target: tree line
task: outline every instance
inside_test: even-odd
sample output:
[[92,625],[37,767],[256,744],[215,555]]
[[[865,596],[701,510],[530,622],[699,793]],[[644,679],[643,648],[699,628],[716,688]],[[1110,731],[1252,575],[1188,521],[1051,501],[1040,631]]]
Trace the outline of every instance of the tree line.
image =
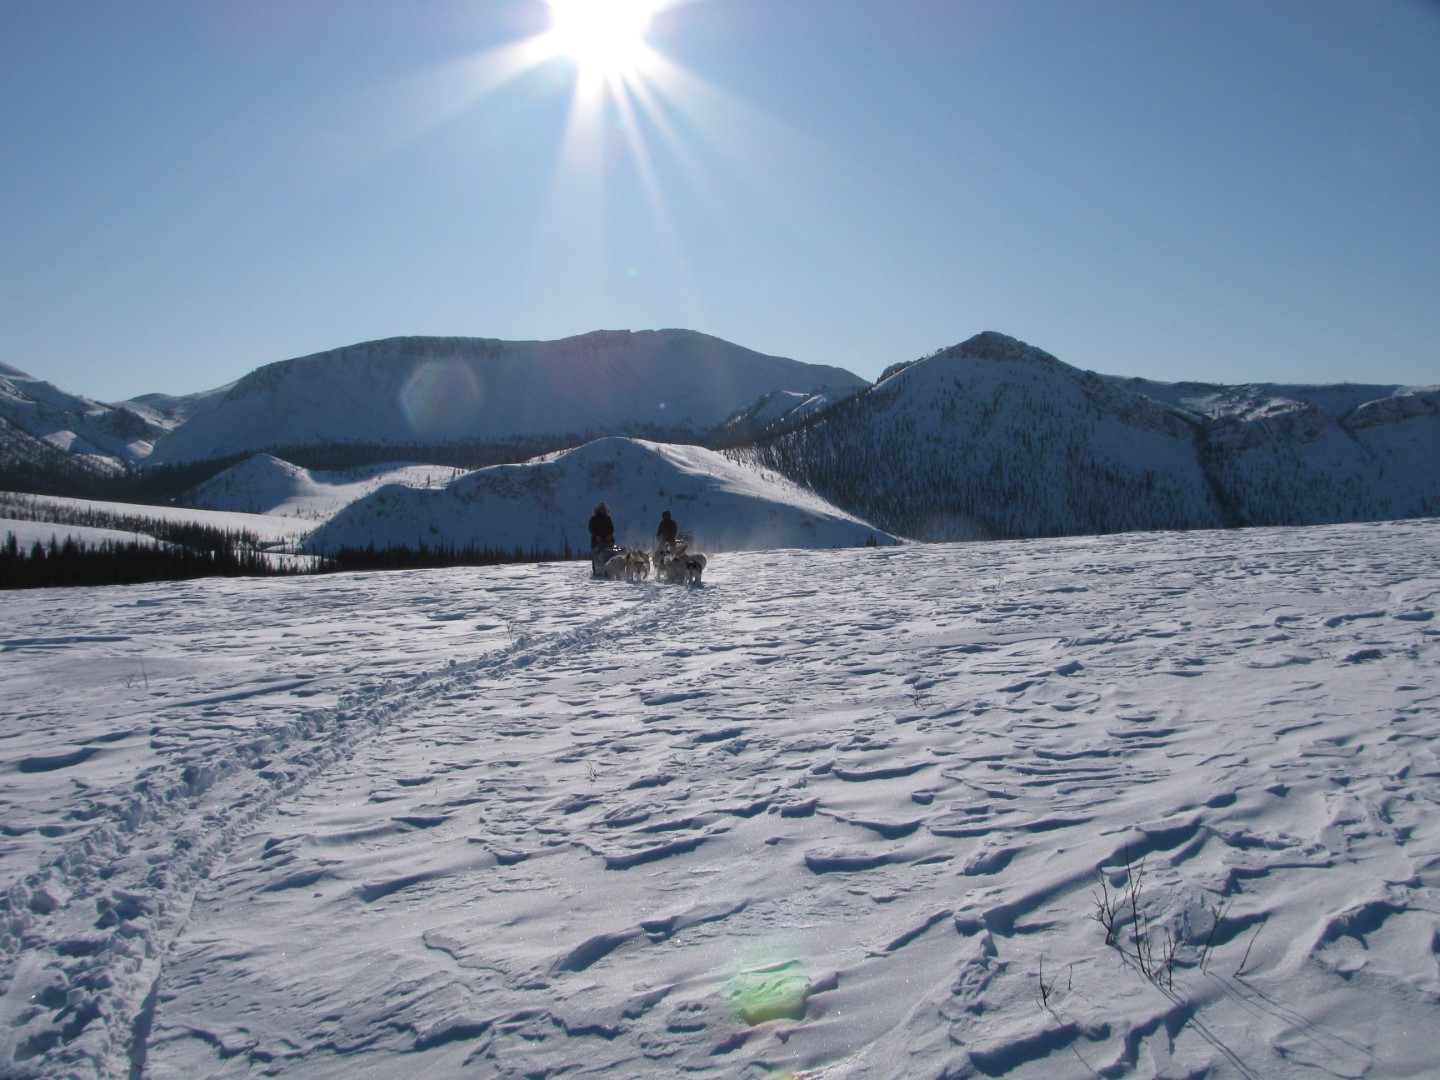
[[276,576],[303,572],[297,567],[281,565],[254,548],[221,543],[195,547],[164,542],[159,539],[126,541],[106,540],[94,545],[78,543],[74,537],[51,538],[47,545],[37,540],[28,549],[21,546],[12,531],[0,547],[0,589],[129,584],[223,576]]
[[417,547],[389,545],[377,549],[373,543],[363,547],[342,547],[326,554],[318,571],[323,572],[445,568],[465,566],[482,566],[514,563],[567,561],[576,557],[567,544],[562,551],[533,547],[504,548],[472,544],[461,546],[450,544],[429,545],[422,542]]
[[568,560],[575,557],[567,546],[563,551],[518,547],[511,549],[474,545],[445,545],[345,547],[320,559],[283,561],[245,539],[245,534],[176,523],[172,536],[185,535],[188,541],[154,539],[86,544],[69,537],[23,546],[11,531],[0,545],[0,590],[54,587],[114,585],[218,577],[267,577],[342,572],[440,568]]

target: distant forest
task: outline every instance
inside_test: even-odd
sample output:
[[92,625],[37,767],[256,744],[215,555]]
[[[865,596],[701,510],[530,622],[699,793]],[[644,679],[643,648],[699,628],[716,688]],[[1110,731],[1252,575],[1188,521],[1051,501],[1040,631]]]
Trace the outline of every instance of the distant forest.
[[219,577],[267,577],[340,572],[438,568],[568,560],[573,556],[541,550],[505,550],[485,547],[345,548],[324,559],[286,561],[237,541],[237,534],[208,529],[195,547],[163,541],[104,541],[97,545],[84,545],[69,537],[23,547],[11,531],[0,546],[0,589],[113,585]]
[[538,549],[439,546],[343,548],[324,559],[267,549],[256,535],[246,530],[224,530],[188,521],[171,521],[86,507],[55,506],[22,495],[0,492],[0,514],[11,519],[136,533],[136,540],[85,544],[70,537],[22,546],[13,532],[6,533],[0,543],[0,589],[129,584],[223,576],[265,577],[367,570],[417,569],[568,560],[577,557],[567,548],[560,552]]
[[159,541],[104,541],[97,545],[82,545],[69,536],[62,543],[53,537],[46,546],[37,541],[27,549],[20,546],[14,533],[8,533],[0,551],[0,589],[127,584],[221,576],[273,576],[300,573],[301,569],[277,564],[264,553],[232,544],[231,535],[208,530],[216,535],[196,548]]

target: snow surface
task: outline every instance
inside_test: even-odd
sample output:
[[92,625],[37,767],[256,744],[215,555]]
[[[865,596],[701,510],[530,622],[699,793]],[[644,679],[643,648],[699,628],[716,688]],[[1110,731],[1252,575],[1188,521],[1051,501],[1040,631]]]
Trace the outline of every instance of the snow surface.
[[[4,595],[0,869],[7,909],[0,936],[0,1073],[13,1077],[469,1076],[945,1077],[1393,1077],[1435,1074],[1440,975],[1440,520],[832,551],[777,550],[716,557],[701,589],[590,581],[582,563],[24,592]],[[1153,946],[1142,968],[1125,904],[1112,947],[1095,915],[1103,897],[1133,898]]]

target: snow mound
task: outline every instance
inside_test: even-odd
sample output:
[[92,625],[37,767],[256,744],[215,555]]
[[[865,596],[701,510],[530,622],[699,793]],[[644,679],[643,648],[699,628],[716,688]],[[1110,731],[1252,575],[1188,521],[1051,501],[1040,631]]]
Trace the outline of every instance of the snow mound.
[[621,545],[649,547],[662,512],[668,509],[699,550],[726,551],[790,547],[823,548],[894,542],[893,538],[769,470],[739,463],[708,449],[622,438],[607,438],[516,465],[493,466],[468,473],[435,490],[389,486],[347,507],[308,538],[307,549],[319,554],[347,546],[477,546],[507,551],[588,553],[587,521],[597,501],[609,503]]
[[387,485],[434,488],[454,479],[461,471],[449,466],[388,464],[335,471],[308,470],[270,455],[258,455],[216,476],[191,492],[188,500],[201,508],[291,517],[319,522],[330,519],[345,507]]

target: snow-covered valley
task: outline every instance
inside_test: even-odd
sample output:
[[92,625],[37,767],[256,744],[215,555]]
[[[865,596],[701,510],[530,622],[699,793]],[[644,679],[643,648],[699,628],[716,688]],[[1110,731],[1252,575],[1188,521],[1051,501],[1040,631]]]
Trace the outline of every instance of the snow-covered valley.
[[1440,521],[852,550],[742,552],[715,558],[700,589],[591,581],[581,563],[6,593],[0,872],[5,887],[1,1072],[8,1076],[811,1076],[1416,1076],[1433,1067],[1440,966]]

